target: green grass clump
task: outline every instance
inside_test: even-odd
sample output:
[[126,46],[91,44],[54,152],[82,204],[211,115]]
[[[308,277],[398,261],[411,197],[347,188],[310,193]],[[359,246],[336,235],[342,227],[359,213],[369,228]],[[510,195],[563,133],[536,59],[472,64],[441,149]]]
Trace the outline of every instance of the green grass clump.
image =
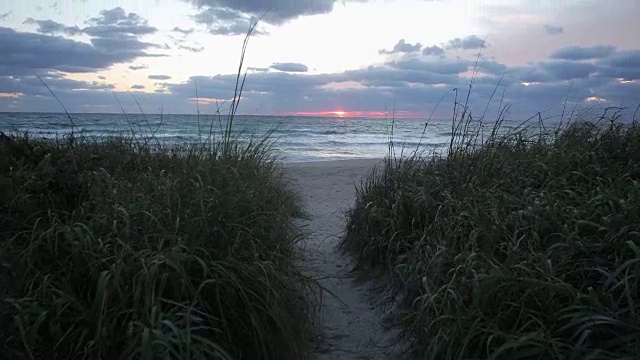
[[0,359],[301,359],[307,357],[313,336],[309,298],[312,283],[298,269],[295,243],[301,238],[291,220],[302,213],[296,196],[290,191],[264,141],[240,145],[231,140],[208,146],[200,145],[158,151],[130,139],[116,137],[98,141],[83,139],[48,141],[21,136],[0,138]]
[[381,269],[391,276],[388,295],[397,302],[394,318],[403,325],[404,335],[410,340],[413,356],[424,359],[637,359],[640,353],[640,136],[640,126],[580,121],[552,134],[532,136],[526,130],[488,138],[480,147],[467,136],[457,136],[446,155],[427,158],[390,159],[359,186],[356,205],[349,211],[347,233],[341,248],[355,257],[359,270]]

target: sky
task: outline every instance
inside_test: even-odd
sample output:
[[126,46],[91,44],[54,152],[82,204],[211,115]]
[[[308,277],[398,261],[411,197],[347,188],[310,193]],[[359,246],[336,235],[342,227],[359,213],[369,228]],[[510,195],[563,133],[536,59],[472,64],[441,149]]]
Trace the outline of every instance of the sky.
[[243,42],[250,24],[261,19],[249,40],[242,71],[248,73],[237,113],[252,115],[312,115],[345,116],[450,117],[457,99],[462,102],[471,86],[470,106],[476,116],[496,117],[504,107],[511,118],[525,118],[539,114],[556,114],[563,109],[621,107],[632,109],[640,103],[640,38],[634,35],[640,33],[640,0],[243,0],[26,0],[0,2],[0,111],[58,112],[62,110],[43,82],[53,91],[69,112],[138,112],[138,104],[145,113],[215,113],[219,107],[224,114],[233,97]]

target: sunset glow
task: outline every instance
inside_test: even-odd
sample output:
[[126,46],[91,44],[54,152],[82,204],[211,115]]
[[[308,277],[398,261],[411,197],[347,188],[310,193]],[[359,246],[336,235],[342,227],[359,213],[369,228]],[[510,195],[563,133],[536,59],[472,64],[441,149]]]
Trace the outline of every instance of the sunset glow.
[[[640,23],[637,19],[638,0],[618,0],[615,7],[598,0],[537,1],[405,0],[316,0],[312,1],[268,0],[158,0],[149,2],[128,0],[24,0],[0,2],[0,110],[12,105],[20,112],[61,112],[58,101],[41,101],[52,96],[37,79],[39,74],[70,112],[96,112],[107,113],[163,111],[174,114],[194,114],[199,111],[228,113],[237,89],[238,73],[247,74],[237,115],[263,115],[316,116],[336,118],[408,118],[449,117],[455,89],[465,89],[475,81],[469,107],[484,110],[491,98],[508,100],[511,117],[525,119],[543,109],[560,112],[565,99],[603,105],[638,103],[640,43],[633,34],[640,33]],[[241,68],[238,61],[250,19],[260,18],[268,8],[273,10],[263,18],[247,45]],[[617,26],[606,28],[602,19]],[[570,89],[589,89],[584,94]],[[584,100],[596,93],[599,99]]]
[[423,117],[423,114],[406,111],[397,111],[393,113],[382,111],[301,111],[299,112],[286,112],[279,114],[286,116],[313,116],[324,117],[359,118],[405,118],[410,119]]
[[23,95],[24,94],[18,93],[8,93],[0,92],[0,98],[17,98]]

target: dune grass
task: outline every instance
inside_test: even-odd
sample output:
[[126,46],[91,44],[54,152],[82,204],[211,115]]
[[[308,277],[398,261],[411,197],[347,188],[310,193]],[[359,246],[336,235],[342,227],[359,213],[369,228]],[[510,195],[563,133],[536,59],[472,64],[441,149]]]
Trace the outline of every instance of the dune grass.
[[[248,42],[258,22],[252,23],[243,42],[235,88],[224,130],[216,141],[212,123],[207,137],[201,136],[199,107],[197,144],[165,147],[154,135],[157,130],[149,129],[149,135],[130,134],[94,140],[77,134],[75,121],[52,90],[42,82],[69,117],[72,133],[52,140],[32,138],[25,134],[0,135],[0,359],[195,359],[308,359],[317,334],[312,322],[317,304],[317,284],[301,272],[297,243],[303,235],[292,220],[303,215],[297,194],[291,189],[272,150],[270,134],[241,143],[231,132],[247,75],[242,73]],[[217,116],[221,129],[223,121],[218,106]]]
[[38,140],[24,136],[9,136],[0,140],[0,359],[302,359],[308,356],[314,332],[311,322],[314,285],[298,268],[295,244],[301,236],[291,220],[302,213],[297,198],[283,179],[281,171],[264,140],[242,145],[232,139],[214,144],[177,147],[160,151],[130,138],[116,137],[105,140],[81,139]]
[[412,357],[423,359],[637,359],[640,349],[640,134],[640,126],[612,121],[578,121],[550,132],[522,130],[483,139],[467,125],[475,123],[466,119],[458,124],[448,152],[431,158],[415,156],[403,159],[388,158],[384,166],[373,172],[358,188],[356,205],[348,212],[347,232],[340,247],[355,258],[359,272],[365,274],[375,269],[385,274],[387,299],[394,304],[392,320],[401,326]]

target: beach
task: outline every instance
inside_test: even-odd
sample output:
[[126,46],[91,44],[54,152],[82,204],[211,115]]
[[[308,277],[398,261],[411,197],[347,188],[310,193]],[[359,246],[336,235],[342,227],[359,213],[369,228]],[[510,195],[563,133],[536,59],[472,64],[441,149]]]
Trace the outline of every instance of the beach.
[[317,350],[318,359],[388,359],[397,358],[388,343],[393,333],[384,329],[382,321],[385,317],[383,309],[377,305],[371,290],[371,284],[364,282],[355,282],[350,259],[340,254],[337,250],[338,243],[345,230],[345,212],[355,202],[355,186],[382,160],[366,159],[356,160],[310,162],[284,164],[285,171],[302,197],[304,207],[307,212],[308,220],[300,220],[308,235],[303,243],[303,249],[305,256],[305,270],[312,276],[317,279],[323,288],[322,295],[322,302],[318,318],[321,328],[324,333],[320,346]]

